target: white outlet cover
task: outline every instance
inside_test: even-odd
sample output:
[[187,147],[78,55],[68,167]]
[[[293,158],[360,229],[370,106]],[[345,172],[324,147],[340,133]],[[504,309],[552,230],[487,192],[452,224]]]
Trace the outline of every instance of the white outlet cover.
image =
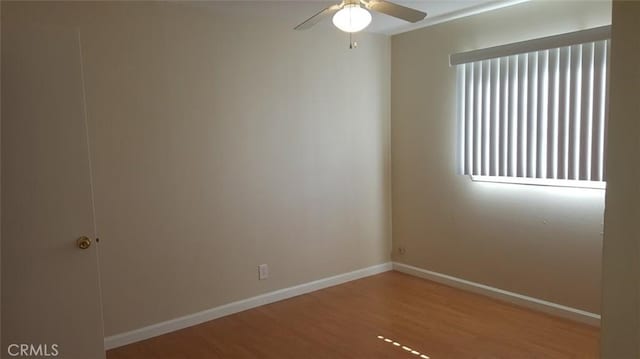
[[269,269],[267,264],[262,264],[258,266],[259,276],[259,280],[263,280],[268,278],[269,274]]

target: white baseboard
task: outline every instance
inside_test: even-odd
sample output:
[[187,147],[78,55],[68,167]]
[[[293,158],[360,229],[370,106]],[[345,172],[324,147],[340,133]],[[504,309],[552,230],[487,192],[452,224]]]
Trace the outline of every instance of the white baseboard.
[[600,315],[531,297],[507,291],[443,274],[404,264],[393,261],[393,269],[397,271],[426,279],[468,291],[480,294],[553,315],[577,321],[595,326],[600,326]]
[[600,326],[600,316],[596,314],[546,301],[511,292],[447,275],[396,262],[389,262],[318,280],[264,294],[250,298],[230,303],[193,314],[148,326],[131,331],[107,337],[104,340],[105,349],[111,349],[147,339],[178,330],[253,308],[344,283],[388,271],[394,270],[472,292],[477,293],[550,314],[574,320],[596,326]]
[[178,330],[242,311],[289,298],[358,279],[392,270],[392,263],[389,262],[326,278],[271,292],[250,298],[230,303],[186,316],[155,324],[127,332],[107,337],[104,340],[105,349],[108,350]]

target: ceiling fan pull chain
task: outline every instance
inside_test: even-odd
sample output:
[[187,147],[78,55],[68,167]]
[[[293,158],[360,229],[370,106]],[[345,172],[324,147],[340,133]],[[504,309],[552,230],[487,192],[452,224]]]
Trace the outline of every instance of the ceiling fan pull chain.
[[349,33],[349,49],[354,49],[358,47],[357,41],[353,41],[353,33]]

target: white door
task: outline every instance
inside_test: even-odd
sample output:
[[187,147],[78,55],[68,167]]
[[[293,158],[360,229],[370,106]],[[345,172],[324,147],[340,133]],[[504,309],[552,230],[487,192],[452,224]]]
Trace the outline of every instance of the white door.
[[[2,349],[2,358],[27,357],[52,357],[78,359],[104,358],[103,331],[92,203],[90,168],[85,122],[79,41],[76,29],[47,25],[45,19],[32,19],[26,4],[2,2],[1,80],[2,108]],[[75,241],[84,235],[94,240],[87,249],[80,249]]]

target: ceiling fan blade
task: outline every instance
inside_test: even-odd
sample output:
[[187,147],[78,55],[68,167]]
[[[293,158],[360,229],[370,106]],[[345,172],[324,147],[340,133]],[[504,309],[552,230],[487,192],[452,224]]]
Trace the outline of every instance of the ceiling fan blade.
[[320,11],[308,19],[298,25],[293,29],[297,30],[305,30],[310,28],[323,19],[339,10],[342,7],[338,4],[331,6],[326,8]]
[[424,19],[428,15],[424,12],[400,5],[386,1],[382,0],[372,0],[365,3],[368,9],[382,13],[414,23]]

